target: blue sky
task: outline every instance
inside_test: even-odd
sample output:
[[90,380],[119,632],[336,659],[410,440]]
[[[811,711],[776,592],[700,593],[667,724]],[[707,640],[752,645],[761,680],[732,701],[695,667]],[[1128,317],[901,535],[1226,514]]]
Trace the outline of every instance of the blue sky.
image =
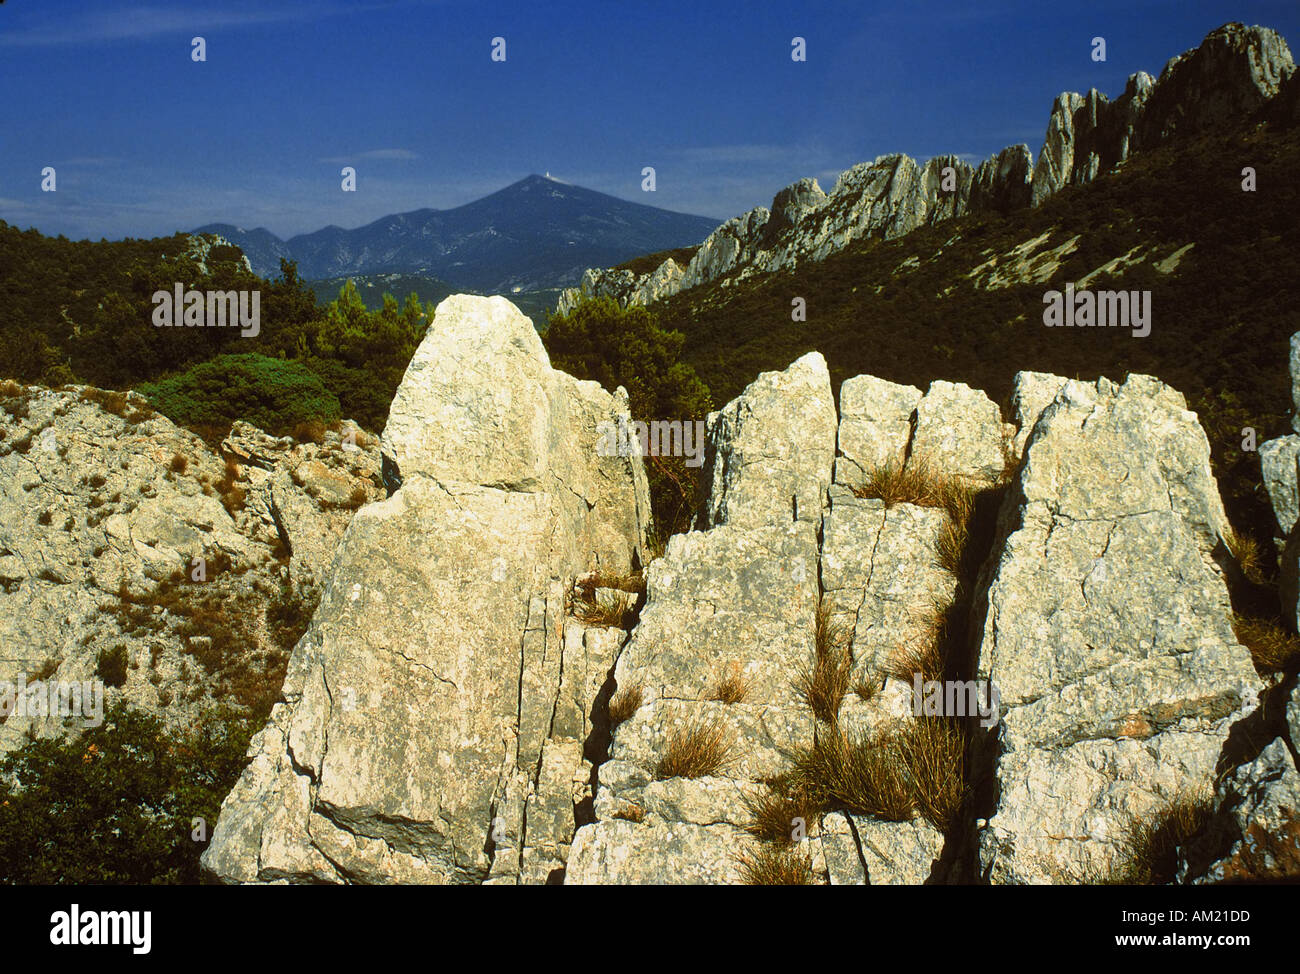
[[[268,228],[282,237],[332,224],[353,227],[394,211],[462,205],[535,171],[640,202],[724,219],[769,201],[776,190],[802,176],[816,176],[828,190],[839,170],[891,151],[923,158],[950,152],[975,160],[1022,141],[1037,155],[1054,95],[1095,86],[1113,97],[1135,69],[1158,74],[1166,60],[1230,19],[1271,26],[1294,44],[1300,36],[1300,5],[1293,0],[1224,3],[1205,0],[1059,2],[719,2],[715,1],[477,3],[429,0],[7,0],[0,13],[0,220],[75,237],[151,236],[216,221]],[[59,173],[57,193],[40,193],[40,171],[49,165]],[[358,193],[340,192],[341,166],[357,168]],[[207,63],[192,62],[190,40],[198,34],[207,40]],[[791,37],[806,37],[807,62],[791,62]],[[1107,62],[1090,60],[1090,39],[1107,39]],[[641,169],[656,167],[657,192],[641,192]],[[506,62],[489,59],[495,36],[506,38]]]

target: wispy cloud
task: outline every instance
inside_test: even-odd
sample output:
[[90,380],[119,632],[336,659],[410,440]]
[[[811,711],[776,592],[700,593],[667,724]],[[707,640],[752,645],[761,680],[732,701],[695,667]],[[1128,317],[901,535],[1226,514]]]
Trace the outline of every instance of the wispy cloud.
[[410,150],[401,148],[385,148],[383,149],[374,149],[348,155],[327,157],[319,160],[323,163],[332,164],[347,164],[359,161],[391,161],[414,160],[420,158],[418,154]]
[[278,2],[249,2],[227,3],[224,9],[195,9],[146,4],[124,5],[96,5],[94,9],[37,18],[33,14],[23,18],[15,12],[15,18],[0,35],[0,47],[35,47],[94,44],[147,39],[169,34],[197,35],[206,30],[228,29],[276,23],[314,20],[335,15],[361,12],[405,5],[399,2],[368,4],[290,0]]

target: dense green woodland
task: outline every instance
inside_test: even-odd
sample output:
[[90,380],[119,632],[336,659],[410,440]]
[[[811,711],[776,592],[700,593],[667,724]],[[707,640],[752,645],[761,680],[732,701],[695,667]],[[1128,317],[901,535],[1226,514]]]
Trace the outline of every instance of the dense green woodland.
[[[322,308],[291,262],[282,262],[281,275],[269,283],[245,270],[238,247],[213,247],[204,265],[191,256],[186,235],[150,240],[77,242],[20,231],[0,221],[0,376],[50,385],[81,383],[115,389],[138,387],[148,395],[155,380],[171,378],[172,397],[160,408],[181,423],[217,426],[255,410],[272,432],[286,432],[302,412],[302,404],[283,399],[286,380],[291,390],[323,384],[331,401],[325,410],[337,419],[340,411],[369,429],[382,428],[391,398],[433,311],[411,294],[403,305],[387,294],[378,310],[368,310],[352,282],[344,282],[338,297]],[[152,323],[152,293],[179,283],[196,290],[260,290],[260,334],[245,339],[236,328],[156,328]],[[177,375],[203,362],[231,363],[224,356],[240,355],[241,369],[226,377],[240,395],[225,399],[217,394],[221,378],[209,367],[200,379]],[[173,390],[178,386],[208,395],[180,403]]]

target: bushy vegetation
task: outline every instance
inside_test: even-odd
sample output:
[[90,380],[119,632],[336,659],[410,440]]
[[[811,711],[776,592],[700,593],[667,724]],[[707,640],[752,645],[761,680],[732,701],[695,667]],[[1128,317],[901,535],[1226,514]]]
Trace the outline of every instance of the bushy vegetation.
[[[681,361],[685,338],[681,332],[661,329],[655,314],[643,307],[620,308],[612,298],[586,299],[566,315],[552,315],[543,337],[553,366],[582,379],[596,380],[609,391],[621,386],[627,390],[633,420],[691,421],[702,419],[714,405],[708,388],[692,368]],[[656,531],[660,542],[688,527],[695,501],[697,468],[687,467],[684,457],[646,457]]]
[[730,763],[734,743],[733,737],[717,717],[698,717],[671,732],[664,752],[655,769],[655,780],[666,780],[673,777],[696,778],[713,775],[721,771]]
[[[188,376],[193,368],[225,355],[254,355],[285,361],[318,377],[342,413],[370,430],[382,428],[394,392],[433,312],[412,293],[403,304],[386,294],[380,307],[370,310],[350,281],[343,283],[336,299],[320,307],[311,288],[299,279],[295,263],[282,260],[280,276],[268,281],[247,271],[237,247],[212,245],[201,262],[187,234],[149,240],[76,242],[21,230],[0,221],[0,305],[7,311],[0,323],[0,376],[48,385],[81,383],[114,390],[136,388],[170,378],[190,385],[183,415],[217,416],[231,411],[211,387]],[[154,291],[171,289],[178,282],[193,290],[259,290],[260,332],[244,338],[235,327],[160,329],[152,324]],[[304,414],[332,400],[308,399],[296,411]],[[235,417],[257,422],[250,414]]]
[[672,258],[684,271],[699,249],[699,245],[656,252],[634,258],[616,266],[615,270],[626,270],[639,275],[654,272],[666,260]]
[[[157,718],[119,704],[107,711],[104,724],[79,736],[31,742],[0,760],[0,884],[117,884],[198,883],[199,858],[209,842],[221,803],[245,765],[244,755],[255,726],[252,720],[222,711],[210,711],[191,730],[172,735]],[[203,819],[202,830],[195,833],[195,819]]]
[[228,426],[241,418],[275,435],[282,435],[302,423],[313,420],[332,422],[340,418],[340,403],[318,375],[300,362],[271,358],[255,353],[219,355],[173,376],[139,385],[137,389],[159,411],[178,424],[193,428],[202,425]]

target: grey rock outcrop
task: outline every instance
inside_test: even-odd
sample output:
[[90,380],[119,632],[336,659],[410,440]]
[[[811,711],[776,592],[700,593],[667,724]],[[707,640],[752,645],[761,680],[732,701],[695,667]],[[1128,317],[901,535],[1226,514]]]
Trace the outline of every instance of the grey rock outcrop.
[[1260,688],[1248,651],[1237,643],[1231,627],[1228,592],[1212,555],[1227,525],[1210,468],[1208,441],[1180,394],[1148,377],[1133,375],[1123,384],[1066,382],[1032,427],[1020,476],[1004,510],[1000,556],[990,572],[979,671],[998,686],[1004,713],[996,742],[997,802],[977,840],[982,869],[995,884],[1057,882],[1110,874],[1123,865],[1123,837],[1133,820],[1150,820],[1168,802],[1211,785],[1230,728],[1256,707]]
[[919,388],[889,382],[871,376],[863,375],[845,380],[841,387],[841,403],[835,476],[836,484],[854,485],[863,482],[868,471],[892,463],[899,466],[904,465],[915,411],[924,394]]
[[[619,692],[639,692],[641,706],[613,730],[608,759],[597,768],[596,821],[578,831],[569,860],[566,884],[740,882],[739,856],[746,847],[746,799],[762,789],[761,781],[787,769],[791,751],[812,741],[813,718],[796,693],[791,676],[811,661],[818,596],[818,528],[834,456],[835,413],[825,361],[812,353],[780,373],[763,373],[741,396],[710,417],[703,526],[708,529],[675,536],[647,573],[647,601],[636,629],[613,672]],[[721,733],[729,751],[722,765],[697,776],[674,773],[660,762],[693,733]],[[743,698],[728,704],[716,699],[715,685],[729,674],[744,682]]]
[[[1226,586],[1213,556],[1227,529],[1203,431],[1179,394],[1146,376],[1090,384],[1032,372],[1016,377],[1012,426],[979,390],[939,381],[926,392],[862,376],[843,383],[837,420],[825,361],[815,353],[761,377],[709,419],[699,519],[645,569],[645,595],[632,631],[581,623],[571,612],[577,590],[612,596],[588,570],[618,575],[639,564],[648,508],[638,458],[598,457],[596,424],[626,412],[626,399],[551,370],[530,326],[502,299],[454,298],[444,302],[406,377],[382,445],[392,495],[357,512],[326,573],[322,603],[292,658],[281,702],[251,748],[252,763],[226,801],[204,867],[226,882],[744,883],[755,802],[818,735],[842,731],[867,738],[908,729],[913,689],[889,664],[933,623],[927,611],[970,607],[980,675],[999,688],[1002,721],[972,752],[972,780],[986,773],[997,783],[984,820],[944,832],[919,816],[896,823],[841,809],[828,812],[793,849],[818,884],[950,882],[963,861],[997,884],[1089,880],[1122,869],[1127,828],[1216,779],[1232,729],[1253,716],[1261,683],[1232,632]],[[903,459],[967,478],[979,489],[1005,483],[1003,463],[1023,456],[979,583],[941,567],[946,509],[872,499],[853,492],[880,466]],[[1272,746],[1225,779],[1222,818],[1238,815],[1242,838],[1291,835],[1294,754]],[[820,611],[847,633],[852,687],[834,724],[816,719],[796,680],[816,657]],[[721,760],[684,767],[682,744],[714,733],[723,744]],[[420,437],[421,418],[463,432],[464,454]],[[241,434],[249,460],[274,453],[270,445]]]
[[[218,451],[153,411],[141,396],[82,387],[53,390],[33,386],[8,390],[0,425],[0,683],[99,681],[101,653],[120,653],[126,665],[124,680],[104,688],[105,706],[122,700],[178,726],[190,726],[200,708],[226,698],[230,687],[196,660],[196,647],[216,634],[238,641],[241,655],[225,665],[260,675],[257,659],[284,653],[264,616],[276,604],[312,605],[316,583],[356,507],[383,494],[378,484],[378,451],[355,426],[325,433],[320,444],[273,437],[240,423]],[[16,711],[0,719],[0,753],[19,746],[30,737],[57,736],[84,725]],[[225,605],[227,633],[195,633],[186,615],[202,603]],[[308,469],[335,488],[330,497],[298,472]],[[351,430],[349,450],[341,443]]]
[[281,703],[251,747],[252,762],[226,801],[203,865],[225,882],[545,882],[563,868],[590,769],[583,754],[593,730],[591,713],[621,637],[581,625],[567,613],[573,577],[593,569],[623,574],[641,562],[649,517],[648,493],[639,457],[599,457],[597,424],[626,416],[626,399],[553,370],[529,320],[504,299],[458,296],[443,301],[400,386],[383,438],[384,474],[394,493],[356,514],[338,549],[318,611],[292,656]]
[[[793,268],[805,260],[820,260],[863,238],[892,239],[917,229],[971,213],[1002,212],[1041,203],[1067,186],[1089,183],[1138,152],[1249,117],[1275,100],[1289,99],[1300,105],[1290,82],[1296,70],[1286,41],[1270,29],[1231,23],[1212,31],[1197,48],[1170,59],[1157,80],[1143,71],[1131,75],[1122,94],[1112,101],[1098,91],[1059,94],[1052,105],[1041,150],[1035,163],[1026,145],[1008,146],[973,169],[955,156],[940,156],[921,163],[901,154],[886,155],[843,172],[828,195],[813,180],[803,179],[778,192],[770,208],[759,207],[724,223],[708,237],[682,274],[663,266],[644,276],[624,270],[587,270],[580,287],[563,292],[558,310],[569,311],[585,294],[614,297],[621,304],[648,303],[711,281],[734,282],[753,275]],[[942,171],[952,168],[953,184],[945,188]]]

